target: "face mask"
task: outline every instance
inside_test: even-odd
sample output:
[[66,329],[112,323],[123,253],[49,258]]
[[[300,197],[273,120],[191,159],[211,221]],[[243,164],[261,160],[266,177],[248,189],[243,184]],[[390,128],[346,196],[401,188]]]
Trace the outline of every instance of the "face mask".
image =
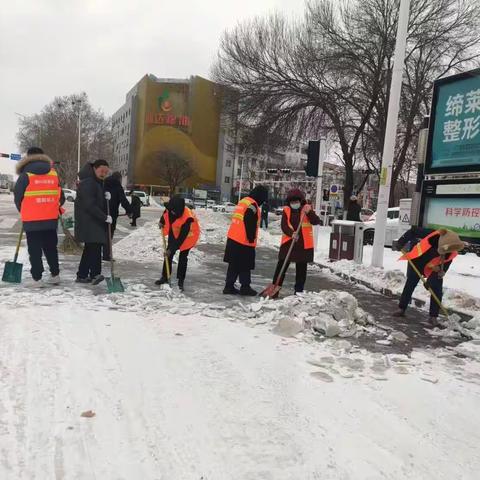
[[301,203],[299,202],[294,202],[296,203],[291,203],[290,205],[292,209],[297,210],[301,207]]

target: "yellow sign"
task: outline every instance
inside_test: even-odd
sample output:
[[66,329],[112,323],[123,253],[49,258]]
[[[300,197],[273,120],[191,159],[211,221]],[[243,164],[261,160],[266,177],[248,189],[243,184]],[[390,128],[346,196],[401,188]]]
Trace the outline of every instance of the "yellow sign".
[[381,171],[380,180],[380,185],[385,186],[387,182],[388,172],[387,167],[383,167]]

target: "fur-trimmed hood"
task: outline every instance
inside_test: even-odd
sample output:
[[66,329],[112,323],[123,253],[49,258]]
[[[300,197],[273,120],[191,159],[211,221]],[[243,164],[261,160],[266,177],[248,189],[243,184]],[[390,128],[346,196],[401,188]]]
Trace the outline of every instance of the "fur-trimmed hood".
[[18,162],[16,166],[16,173],[19,174],[23,172],[25,168],[30,164],[34,162],[40,162],[47,163],[49,167],[48,172],[53,164],[53,160],[48,156],[44,154],[34,154],[32,155],[27,155]]

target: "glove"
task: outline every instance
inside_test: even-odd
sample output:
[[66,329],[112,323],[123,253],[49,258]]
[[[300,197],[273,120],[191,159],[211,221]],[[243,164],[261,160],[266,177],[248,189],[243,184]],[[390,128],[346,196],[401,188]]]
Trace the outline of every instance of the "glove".
[[105,192],[104,195],[106,200],[111,200],[111,193],[109,192]]
[[113,221],[111,216],[109,215],[108,215],[105,221],[108,224],[112,224]]
[[295,231],[293,234],[293,238],[292,236],[294,242],[297,242],[298,240],[300,235],[298,234],[300,233]]

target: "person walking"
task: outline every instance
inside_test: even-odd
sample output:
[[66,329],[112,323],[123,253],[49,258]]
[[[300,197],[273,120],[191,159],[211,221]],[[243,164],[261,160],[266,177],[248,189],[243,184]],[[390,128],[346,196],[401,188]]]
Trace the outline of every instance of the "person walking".
[[[465,245],[458,235],[454,232],[443,229],[433,231],[417,227],[411,227],[398,241],[398,247],[404,254],[399,260],[410,260],[418,270],[427,280],[427,284],[441,302],[443,294],[443,279],[452,262]],[[420,279],[414,268],[408,263],[406,281],[399,303],[399,310],[394,313],[394,317],[404,317],[408,306],[411,301],[413,293]],[[434,326],[438,325],[438,318],[440,307],[432,296],[429,309],[430,323]]]
[[140,198],[133,192],[131,194],[131,226],[136,227],[137,227],[137,222],[136,224],[137,219],[141,217],[141,211],[142,203]]
[[[110,214],[112,218],[111,233],[112,239],[116,228],[117,220],[119,216],[119,209],[121,205],[130,218],[132,213],[132,208],[126,197],[122,184],[122,177],[120,172],[113,172],[110,176],[106,178],[104,183],[105,193],[111,195],[106,195],[106,200],[109,201]],[[110,260],[110,249],[107,244],[103,249],[103,260],[108,261]]]
[[59,181],[57,173],[53,167],[53,161],[49,156],[45,155],[42,149],[37,147],[31,147],[23,158],[17,163],[16,172],[19,176],[14,189],[14,199],[16,207],[20,214],[26,236],[31,268],[31,274],[36,286],[42,286],[42,276],[44,271],[42,255],[45,255],[51,275],[47,283],[55,285],[60,284],[58,253],[58,238],[57,234],[58,218],[61,213],[61,207],[65,200]]
[[[290,263],[295,263],[296,267],[296,276],[294,290],[295,293],[303,292],[307,276],[307,267],[314,259],[314,244],[313,225],[318,225],[322,222],[310,205],[306,203],[305,195],[300,189],[293,189],[288,192],[286,200],[286,205],[283,210],[281,224],[282,236],[278,263],[273,278],[273,283],[276,284],[292,241],[296,239],[290,258],[283,273],[278,283],[281,287],[282,286]],[[301,221],[302,224],[297,238],[296,231]]]
[[79,182],[75,204],[75,237],[77,241],[84,243],[84,248],[77,274],[77,283],[91,283],[96,285],[105,279],[102,273],[102,247],[108,244],[107,229],[107,224],[112,224],[113,220],[111,216],[106,214],[106,197],[104,189],[104,181],[109,172],[109,166],[105,160],[99,159],[92,163],[87,163],[79,173]]
[[189,208],[185,206],[185,199],[176,194],[169,201],[159,223],[163,235],[168,238],[168,245],[161,278],[154,283],[157,285],[168,283],[166,262],[168,261],[170,275],[172,271],[173,259],[176,251],[180,250],[177,272],[178,285],[179,289],[183,291],[187,271],[189,251],[198,243],[200,235],[200,228],[198,220],[194,213]]
[[269,215],[269,211],[270,207],[268,202],[264,202],[262,205],[261,210],[261,224],[260,229],[261,227],[262,229],[265,224],[265,229],[268,229]]
[[[255,262],[256,248],[261,216],[260,207],[268,198],[268,191],[266,187],[260,185],[256,187],[250,192],[249,196],[240,200],[233,214],[231,224],[227,236],[227,240],[224,258],[224,262],[228,263],[225,286],[222,293],[233,295],[256,296],[257,292],[251,288],[251,271],[255,269]],[[241,285],[240,291],[234,286],[238,278]]]
[[350,200],[347,212],[347,216],[346,220],[360,222],[361,220],[360,213],[361,215],[361,207],[358,202],[358,197],[354,195],[350,196]]

